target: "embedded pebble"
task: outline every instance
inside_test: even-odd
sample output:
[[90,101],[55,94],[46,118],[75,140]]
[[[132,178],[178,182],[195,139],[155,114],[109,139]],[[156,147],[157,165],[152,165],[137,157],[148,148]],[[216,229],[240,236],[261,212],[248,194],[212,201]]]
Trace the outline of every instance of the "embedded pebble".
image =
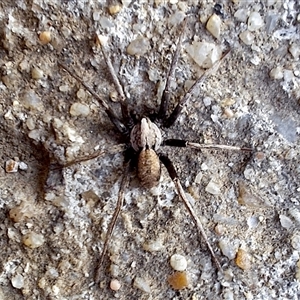
[[179,254],[175,254],[171,256],[170,260],[170,264],[173,269],[177,271],[184,271],[187,267],[187,261],[185,257]]
[[70,108],[70,114],[73,116],[83,116],[85,117],[89,115],[90,111],[89,107],[88,105],[83,103],[76,102],[72,104]]
[[121,287],[121,283],[116,279],[112,279],[110,283],[110,289],[114,291],[118,291]]
[[28,170],[28,165],[24,162],[19,162],[19,167],[18,165],[19,170],[26,171]]
[[246,9],[239,9],[235,12],[234,16],[238,21],[246,23],[245,22],[247,21],[247,18],[248,14],[247,16],[248,10]]
[[254,35],[248,30],[243,31],[245,32],[241,32],[239,36],[243,43],[247,45],[251,45],[254,41]]
[[9,211],[9,216],[14,222],[18,222],[22,221],[26,218],[30,218],[35,215],[35,208],[32,201],[22,201],[20,204],[13,208]]
[[223,254],[224,255],[230,259],[234,259],[236,255],[236,251],[235,247],[231,243],[226,240],[220,240],[219,242],[219,246]]
[[36,80],[43,78],[44,74],[42,70],[36,67],[33,67],[31,71],[31,77]]
[[118,5],[110,5],[108,8],[109,13],[112,15],[114,15],[121,11],[122,7],[123,6],[116,4]]
[[34,232],[31,232],[24,235],[23,240],[24,245],[32,249],[34,249],[43,245],[44,241],[44,236],[42,234],[38,234]]
[[18,170],[19,164],[20,163],[14,160],[10,159],[9,160],[5,162],[5,171],[8,173],[16,173]]
[[212,43],[194,41],[192,44],[187,46],[186,49],[187,52],[198,65],[203,68],[211,68],[214,63],[220,59],[222,55],[222,51],[221,48]]
[[207,185],[205,189],[205,191],[213,195],[217,195],[220,194],[221,190],[219,185],[215,182],[212,179]]
[[277,24],[279,18],[278,15],[275,14],[270,12],[270,14],[269,12],[266,18],[266,30],[267,34],[269,34],[274,31],[275,28]]
[[144,279],[140,277],[136,277],[134,280],[133,285],[135,287],[146,293],[151,293],[151,289],[148,282]]
[[152,240],[144,244],[143,245],[144,250],[151,252],[155,252],[160,251],[164,248],[164,246],[161,239],[156,239],[158,240]]
[[284,75],[283,76],[283,72],[282,67],[278,66],[274,68],[269,72],[269,75],[271,79],[277,79],[275,80],[282,79]]
[[206,29],[216,38],[219,39],[221,30],[221,26],[222,22],[219,16],[215,14],[213,14],[209,19],[206,25]]
[[39,36],[39,41],[40,39],[41,44],[45,45],[49,43],[51,40],[51,32],[49,31],[43,31],[45,32],[41,32]]
[[264,24],[264,22],[262,18],[258,12],[251,12],[248,19],[248,30],[251,31],[255,31],[261,28]]
[[33,130],[35,127],[35,122],[33,118],[29,117],[28,117],[26,121],[26,125],[29,130]]
[[294,249],[298,251],[300,251],[300,235],[297,231],[297,233],[294,233],[291,239],[291,244]]
[[19,289],[23,288],[24,284],[24,277],[22,275],[18,274],[17,274],[11,278],[11,283],[13,287]]
[[293,227],[293,223],[291,219],[288,217],[284,215],[280,215],[279,217],[280,221],[282,227],[286,229],[291,229],[289,228]]
[[41,111],[43,110],[43,103],[40,97],[36,94],[34,90],[30,89],[29,89],[23,93],[20,98],[21,101],[25,108],[32,110],[36,110]]
[[175,273],[168,277],[168,282],[174,290],[180,290],[185,288],[188,286],[188,282],[187,273],[185,272],[175,272]]
[[241,249],[239,249],[236,256],[235,261],[238,267],[244,270],[249,270],[251,267],[251,258],[249,254],[245,250]]
[[149,40],[142,36],[139,36],[129,44],[127,48],[127,53],[131,55],[140,56],[144,55],[150,48],[150,44]]
[[298,281],[300,281],[300,260],[298,260],[297,265],[296,272],[296,276],[295,276]]
[[293,57],[295,59],[299,59],[300,55],[300,45],[298,45],[294,43],[290,45],[288,50]]

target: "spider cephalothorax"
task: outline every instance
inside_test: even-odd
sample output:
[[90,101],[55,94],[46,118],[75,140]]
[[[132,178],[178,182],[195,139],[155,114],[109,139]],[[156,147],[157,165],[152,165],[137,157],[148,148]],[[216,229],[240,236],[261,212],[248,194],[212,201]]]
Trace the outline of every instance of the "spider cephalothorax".
[[[129,183],[129,174],[133,162],[137,170],[137,174],[143,188],[150,188],[158,184],[161,174],[161,163],[165,166],[170,176],[173,181],[178,194],[189,213],[199,233],[204,239],[218,269],[222,271],[221,265],[215,254],[213,249],[210,244],[200,221],[192,206],[187,198],[178,178],[175,168],[169,158],[164,154],[157,154],[157,151],[161,145],[165,146],[186,147],[200,149],[213,149],[242,150],[251,151],[251,149],[225,145],[208,144],[200,144],[178,139],[167,139],[162,142],[162,137],[161,132],[157,125],[147,117],[143,117],[137,122],[130,112],[128,106],[128,100],[125,95],[123,88],[112,66],[112,64],[106,52],[106,39],[98,35],[98,42],[101,46],[102,52],[110,72],[115,86],[120,96],[119,102],[121,107],[122,117],[117,116],[108,103],[97,95],[88,85],[81,80],[79,76],[70,71],[64,64],[59,63],[66,71],[75,78],[97,99],[104,109],[108,117],[115,126],[118,131],[127,138],[130,134],[130,140],[129,145],[122,145],[119,150],[125,152],[125,169],[121,183],[116,208],[111,220],[99,260],[99,264],[96,273],[95,281],[99,283],[104,259],[113,230],[124,200],[124,192]],[[183,34],[181,34],[174,54],[168,74],[159,109],[154,118],[165,128],[171,127],[177,119],[181,112],[184,106],[193,94],[198,85],[205,80],[206,77],[216,70],[230,51],[226,51],[220,60],[202,74],[188,91],[178,102],[173,111],[169,112],[170,84],[171,79],[174,78],[176,65],[180,52]],[[90,156],[76,160],[75,163],[102,155],[103,151]],[[106,151],[115,153],[115,149]]]

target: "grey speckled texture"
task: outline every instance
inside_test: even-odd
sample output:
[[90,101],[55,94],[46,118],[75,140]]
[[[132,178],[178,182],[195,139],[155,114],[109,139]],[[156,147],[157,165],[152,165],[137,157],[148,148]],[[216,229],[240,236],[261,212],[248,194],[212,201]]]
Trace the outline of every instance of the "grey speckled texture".
[[[221,1],[221,9],[212,1],[168,1],[124,1],[118,14],[109,14],[108,5],[97,1],[17,1],[15,5],[5,0],[0,3],[0,69],[0,136],[1,140],[0,197],[1,235],[0,298],[7,299],[291,299],[299,299],[299,267],[300,236],[299,135],[300,131],[299,106],[299,19],[300,7],[297,1]],[[82,156],[99,148],[115,145],[122,141],[96,100],[86,92],[77,93],[81,86],[57,65],[58,60],[72,64],[73,69],[92,86],[100,97],[106,98],[114,89],[101,53],[95,44],[95,33],[108,36],[109,53],[130,97],[130,103],[139,113],[157,108],[160,101],[156,89],[165,78],[181,27],[178,23],[185,15],[189,17],[173,88],[172,105],[183,95],[185,86],[189,86],[202,72],[185,51],[185,47],[195,41],[205,41],[219,45],[224,51],[230,47],[232,52],[216,73],[203,83],[183,111],[182,115],[173,127],[163,132],[164,137],[173,138],[179,137],[197,142],[214,143],[252,147],[255,152],[201,151],[163,148],[176,166],[184,188],[191,196],[196,211],[203,223],[210,241],[225,270],[224,274],[218,273],[204,242],[198,237],[194,226],[175,193],[173,184],[164,169],[159,186],[149,191],[141,190],[134,173],[125,196],[125,203],[111,241],[99,286],[93,286],[93,274],[109,221],[113,211],[123,170],[121,154],[109,155],[63,169],[64,182],[53,195],[48,191],[45,198],[43,189],[50,156],[58,158]],[[173,272],[169,260],[174,253],[184,255],[188,262],[189,288],[175,292],[166,281]],[[245,45],[238,36],[247,29],[247,18],[254,10],[259,13],[264,23],[261,28],[253,32],[254,39],[252,45]],[[219,41],[205,29],[205,22],[215,12],[219,14],[222,24]],[[23,244],[22,237],[31,231],[41,234],[45,240],[42,246],[32,250]],[[239,247],[251,255],[250,270],[243,271],[236,264],[234,258]],[[5,161],[15,158],[26,163],[29,170],[15,173],[5,173]],[[127,45],[139,36],[144,38],[142,53],[139,57],[126,54]],[[86,117],[75,117],[70,114],[70,106],[75,102],[86,103],[91,111]],[[146,281],[152,292],[146,293],[136,288],[132,282],[138,277]],[[40,45],[38,33],[50,30],[53,39],[49,45]],[[25,206],[17,222],[11,220],[9,212],[20,205]],[[214,196],[205,190],[211,180],[220,188],[220,193]],[[114,277],[122,283],[119,292],[110,291],[109,282]],[[45,74],[40,80],[32,79],[32,67],[38,67]],[[269,72],[277,66],[282,72],[282,78],[270,79]],[[153,242],[158,251],[146,251]]]

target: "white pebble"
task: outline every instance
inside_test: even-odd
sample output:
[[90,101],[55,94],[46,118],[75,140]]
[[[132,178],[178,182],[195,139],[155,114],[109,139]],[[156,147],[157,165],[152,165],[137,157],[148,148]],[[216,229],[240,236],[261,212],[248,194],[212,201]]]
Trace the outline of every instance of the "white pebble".
[[286,229],[290,229],[293,225],[293,224],[292,220],[288,217],[284,215],[280,215],[279,217],[280,221],[282,227]]
[[186,49],[187,52],[198,65],[203,68],[211,68],[214,63],[220,59],[222,55],[222,51],[219,47],[212,43],[202,42],[193,42],[192,44],[187,46]]
[[23,171],[29,170],[28,169],[28,165],[24,162],[19,162],[19,164],[18,168]]
[[288,49],[291,54],[292,55],[294,59],[299,59],[300,55],[300,46],[294,43],[291,45],[290,45],[289,49]]
[[43,109],[43,103],[40,98],[35,92],[34,90],[30,89],[29,89],[23,93],[20,100],[23,104],[25,108],[33,110],[37,110],[42,111]]
[[187,261],[185,257],[179,254],[175,254],[171,256],[170,260],[170,264],[173,269],[177,271],[182,271],[186,270],[187,266]]
[[144,55],[150,48],[150,45],[149,40],[142,36],[139,36],[129,44],[127,48],[127,53],[131,55],[140,56]]
[[137,288],[146,293],[151,293],[151,289],[147,281],[144,279],[140,277],[136,277],[134,280],[134,281],[133,285]]
[[300,235],[299,233],[295,233],[295,235],[294,233],[291,239],[291,244],[294,249],[298,251],[300,251]]
[[248,30],[251,31],[255,31],[261,28],[264,24],[263,20],[259,13],[257,12],[251,12],[248,19]]
[[239,36],[243,43],[247,45],[251,45],[254,41],[254,35],[248,30],[245,31],[241,33],[240,34]]
[[208,184],[205,189],[205,191],[213,195],[217,195],[220,194],[221,190],[220,191],[220,187],[216,182],[215,183],[212,179]]
[[206,25],[206,29],[216,38],[219,39],[220,35],[222,22],[219,16],[215,14],[213,14],[209,19]]
[[153,252],[161,251],[164,247],[164,246],[161,239],[156,239],[158,240],[152,240],[144,244],[143,245],[144,250],[148,251]]
[[87,117],[90,112],[89,106],[88,105],[83,103],[76,102],[72,104],[70,108],[70,114],[73,116],[82,116]]
[[114,291],[118,291],[121,287],[121,283],[116,279],[112,279],[110,283],[110,289]]
[[283,78],[283,72],[282,67],[278,66],[274,68],[269,72],[269,75],[271,79],[275,79],[278,80]]
[[248,10],[246,9],[239,9],[235,12],[234,16],[238,21],[243,22],[245,23],[247,19],[247,14]]
[[224,255],[230,259],[234,259],[236,255],[237,251],[233,245],[229,242],[225,240],[221,240],[219,243],[219,246],[223,254]]
[[16,275],[12,277],[11,282],[13,287],[19,289],[23,288],[24,284],[24,277],[22,275],[18,274],[16,274]]
[[44,236],[42,234],[38,234],[34,232],[29,232],[31,233],[27,233],[23,238],[23,244],[32,249],[39,247],[44,244],[45,239],[44,241]]

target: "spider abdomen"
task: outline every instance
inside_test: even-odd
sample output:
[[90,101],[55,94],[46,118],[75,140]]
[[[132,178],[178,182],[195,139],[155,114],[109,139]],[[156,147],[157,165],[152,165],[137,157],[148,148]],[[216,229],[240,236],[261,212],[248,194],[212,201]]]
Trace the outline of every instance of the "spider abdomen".
[[145,149],[140,152],[138,160],[138,177],[140,181],[142,186],[146,188],[151,188],[157,185],[159,181],[161,173],[161,169],[159,157],[153,149]]

